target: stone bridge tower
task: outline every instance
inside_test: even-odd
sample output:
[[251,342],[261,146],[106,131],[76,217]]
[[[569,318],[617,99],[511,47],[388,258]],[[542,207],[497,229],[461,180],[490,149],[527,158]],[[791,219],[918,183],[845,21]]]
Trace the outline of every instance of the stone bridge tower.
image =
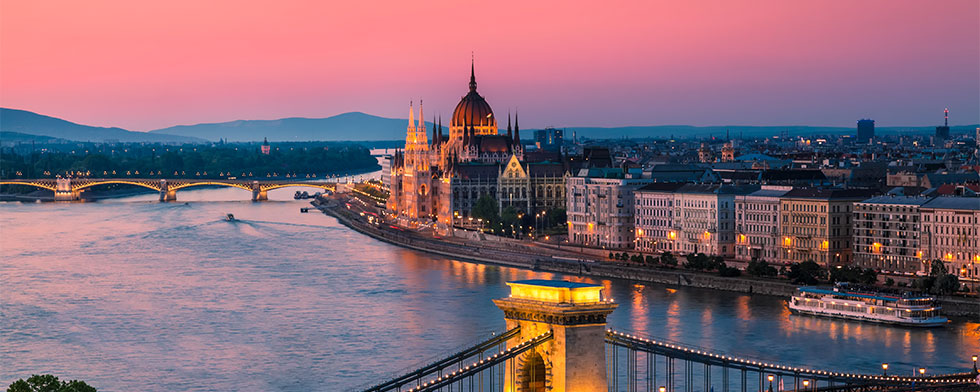
[[504,386],[506,392],[532,392],[547,391],[556,392],[607,391],[605,352],[606,317],[618,306],[610,300],[603,298],[601,285],[549,280],[525,280],[506,283],[511,287],[511,296],[493,301],[504,312],[507,330],[520,326],[519,337],[508,342],[508,348],[548,331],[553,332],[553,338],[516,358],[514,371],[506,373]]

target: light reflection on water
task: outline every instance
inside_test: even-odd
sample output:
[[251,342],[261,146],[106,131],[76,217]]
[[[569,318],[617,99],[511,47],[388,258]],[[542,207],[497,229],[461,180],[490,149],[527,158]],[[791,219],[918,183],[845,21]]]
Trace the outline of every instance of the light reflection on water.
[[[507,296],[506,281],[531,278],[563,278],[555,274],[475,264],[397,248],[354,233],[320,213],[299,214],[304,202],[290,200],[295,188],[269,192],[271,202],[247,202],[250,193],[236,189],[209,189],[180,192],[176,203],[158,203],[152,194],[81,204],[0,204],[1,289],[0,294],[0,386],[37,372],[85,380],[103,390],[229,390],[333,390],[363,384],[503,329],[502,315],[489,299]],[[779,298],[647,284],[641,290],[628,281],[565,277],[571,280],[603,284],[621,306],[609,317],[612,328],[789,364],[875,373],[886,360],[897,374],[924,365],[931,372],[961,371],[969,366],[969,355],[980,351],[980,324],[959,323],[944,329],[915,330],[791,315]],[[225,222],[226,213],[233,213],[240,222]]]

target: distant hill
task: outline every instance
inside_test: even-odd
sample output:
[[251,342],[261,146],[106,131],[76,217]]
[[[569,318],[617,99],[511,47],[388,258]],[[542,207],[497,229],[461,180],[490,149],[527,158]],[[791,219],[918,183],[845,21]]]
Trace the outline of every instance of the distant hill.
[[[708,126],[665,125],[661,126],[637,126],[604,128],[600,127],[565,127],[565,139],[572,138],[573,131],[578,138],[605,139],[628,138],[664,138],[672,136],[676,138],[705,137],[711,136],[722,138],[729,134],[734,138],[742,136],[749,137],[770,136],[779,135],[784,131],[790,136],[802,135],[806,136],[815,135],[835,135],[856,133],[856,127],[787,126]],[[897,134],[933,134],[936,126],[918,126],[916,127],[875,127],[876,135]],[[972,135],[974,131],[979,125],[972,125],[951,126],[951,133],[966,133]]]
[[[216,141],[223,138],[228,141],[260,141],[267,137],[270,141],[396,141],[404,139],[407,120],[379,117],[357,111],[324,118],[305,118],[297,117],[272,120],[240,120],[227,122],[177,126],[150,131],[152,133],[163,133],[195,137]],[[571,138],[573,131],[580,137],[595,139],[640,138],[659,138],[672,136],[679,138],[716,136],[724,137],[727,131],[733,137],[743,136],[752,137],[778,135],[785,131],[789,135],[834,135],[855,133],[857,127],[788,126],[709,126],[664,125],[660,126],[594,127],[565,127],[567,138]],[[880,135],[906,133],[929,134],[934,132],[935,126],[920,126],[916,127],[878,127],[875,132]],[[978,125],[951,126],[952,133],[971,133]],[[527,129],[525,134],[528,138],[533,136],[533,129]],[[428,123],[430,136],[432,123]]]
[[112,128],[87,126],[60,119],[23,110],[0,108],[0,131],[57,138],[75,141],[102,142],[108,141],[129,142],[196,143],[205,142],[197,138],[159,133],[152,134],[143,132],[136,132],[114,127]]
[[[221,139],[228,141],[260,141],[267,137],[270,141],[367,141],[404,139],[408,120],[379,117],[359,112],[350,112],[324,118],[303,118],[297,117],[272,120],[240,120],[227,122],[177,126],[150,131],[152,133],[162,133],[196,137],[214,141]],[[444,127],[444,131],[448,133],[448,122]],[[427,123],[429,131],[431,136],[431,123]]]
[[0,131],[0,145],[7,145],[15,143],[27,143],[31,142],[44,143],[69,143],[69,140],[47,136],[34,135],[16,132]]

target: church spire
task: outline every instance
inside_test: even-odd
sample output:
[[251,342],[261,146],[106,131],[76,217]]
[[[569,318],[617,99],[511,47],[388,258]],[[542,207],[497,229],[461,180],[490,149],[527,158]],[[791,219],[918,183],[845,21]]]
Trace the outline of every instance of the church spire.
[[477,85],[475,79],[475,61],[472,57],[472,54],[471,57],[471,75],[469,83],[469,86],[470,92],[476,92]]
[[512,132],[511,119],[511,115],[509,111],[508,112],[508,119],[507,130],[507,134],[506,134],[508,138],[512,138]]
[[432,146],[436,146],[439,142],[439,136],[437,132],[438,131],[436,125],[435,116],[433,116],[433,131],[431,144]]
[[426,125],[424,121],[424,117],[423,110],[422,100],[420,100],[420,106],[419,117],[417,126],[416,131],[418,134],[423,135],[423,138],[428,135],[425,135],[426,131]]
[[410,128],[414,126],[415,125],[414,116],[414,108],[413,106],[414,102],[410,100],[410,105],[409,122],[409,126]]
[[444,140],[443,139],[443,131],[441,121],[441,115],[439,116],[438,125],[438,130],[439,140],[441,144]]
[[514,138],[514,144],[516,145],[520,145],[519,124],[519,113],[515,113],[515,117]]

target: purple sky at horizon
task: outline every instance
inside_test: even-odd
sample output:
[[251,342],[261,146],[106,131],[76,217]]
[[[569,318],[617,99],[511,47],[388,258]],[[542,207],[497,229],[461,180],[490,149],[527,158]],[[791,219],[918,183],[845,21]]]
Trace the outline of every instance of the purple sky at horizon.
[[980,0],[955,0],[928,2],[903,0],[815,1],[622,1],[613,6],[598,1],[398,2],[337,2],[287,1],[271,3],[178,0],[158,3],[122,1],[1,1],[0,6],[0,106],[28,110],[88,125],[113,126],[142,131],[183,124],[291,117],[325,117],[355,110],[386,117],[406,118],[409,101],[425,100],[425,114],[448,117],[467,88],[471,52],[475,52],[478,87],[500,117],[519,109],[522,127],[661,125],[783,125],[854,126],[856,119],[871,117],[881,126],[927,126],[941,123],[943,107],[949,107],[951,124],[980,124]]

